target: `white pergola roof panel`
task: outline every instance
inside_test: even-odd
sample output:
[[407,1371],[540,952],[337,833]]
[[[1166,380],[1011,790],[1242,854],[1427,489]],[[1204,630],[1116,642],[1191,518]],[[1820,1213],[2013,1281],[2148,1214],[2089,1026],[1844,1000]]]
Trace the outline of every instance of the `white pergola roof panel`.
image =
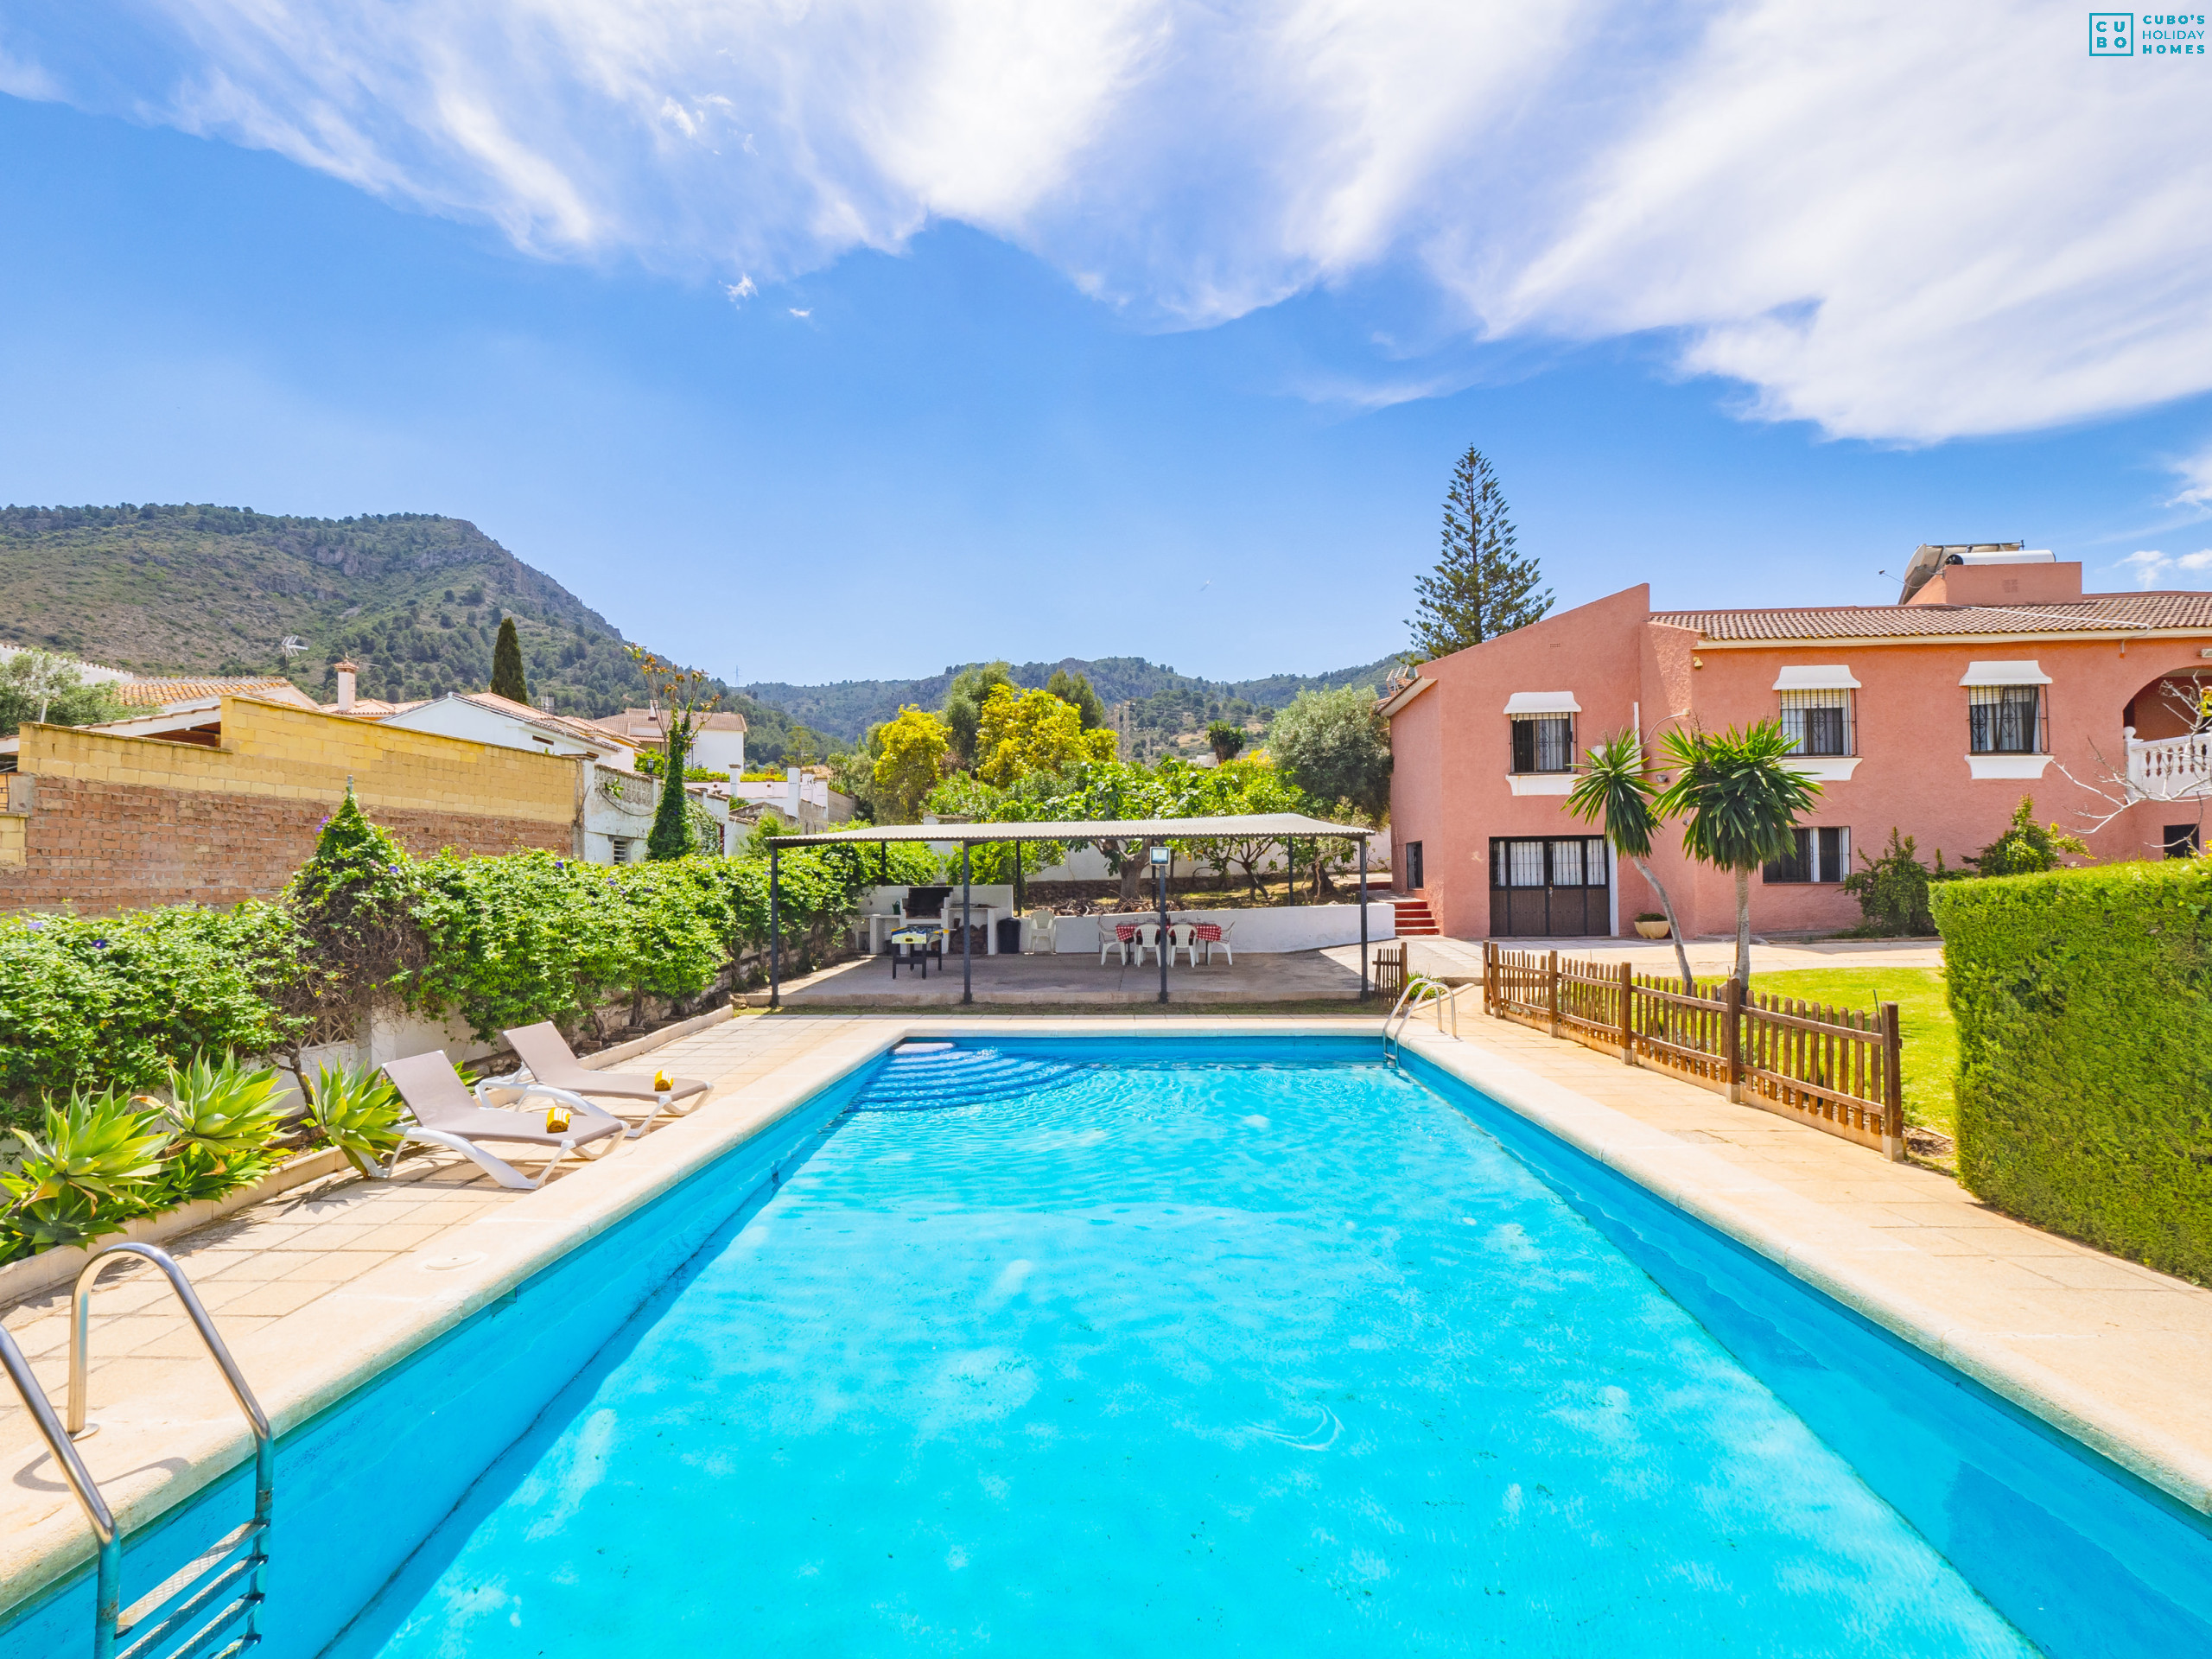
[[1366,839],[1376,833],[1365,826],[1338,824],[1295,813],[1109,821],[1025,821],[868,826],[847,830],[775,837],[778,846],[899,842],[925,842],[979,844],[1027,841],[1167,840],[1336,837]]

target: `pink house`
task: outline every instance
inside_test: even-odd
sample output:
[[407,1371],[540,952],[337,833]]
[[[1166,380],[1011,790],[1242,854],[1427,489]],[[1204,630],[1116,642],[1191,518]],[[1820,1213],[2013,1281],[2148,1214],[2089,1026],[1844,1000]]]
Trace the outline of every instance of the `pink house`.
[[[1657,735],[1670,726],[1719,729],[1777,718],[1798,740],[1799,765],[1822,785],[1793,855],[1751,880],[1753,926],[1774,932],[1847,927],[1861,914],[1839,881],[1899,830],[1953,864],[1999,837],[2024,794],[2041,818],[2084,834],[2097,859],[2156,858],[2196,844],[2203,797],[2212,791],[2212,734],[2196,713],[2212,684],[2212,592],[2082,594],[2081,565],[2015,547],[1922,548],[1897,606],[1654,613],[1647,585],[1631,588],[1420,667],[1383,702],[1395,753],[1391,825],[1402,890],[1425,898],[1444,934],[1462,938],[1622,934],[1657,902],[1634,870],[1563,808],[1576,759],[1606,734],[1639,728],[1656,757]],[[1733,878],[1687,861],[1669,831],[1653,861],[1688,936],[1733,931]]]

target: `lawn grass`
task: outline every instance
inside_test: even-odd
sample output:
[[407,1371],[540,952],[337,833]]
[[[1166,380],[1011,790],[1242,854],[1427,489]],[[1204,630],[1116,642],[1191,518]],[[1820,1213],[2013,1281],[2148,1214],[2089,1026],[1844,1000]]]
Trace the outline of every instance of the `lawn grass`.
[[1957,1061],[1957,1033],[1946,996],[1941,969],[1928,967],[1796,969],[1754,976],[1754,991],[1859,1010],[1888,1000],[1897,1002],[1904,1044],[1903,1076],[1907,1123],[1955,1135],[1953,1080]]

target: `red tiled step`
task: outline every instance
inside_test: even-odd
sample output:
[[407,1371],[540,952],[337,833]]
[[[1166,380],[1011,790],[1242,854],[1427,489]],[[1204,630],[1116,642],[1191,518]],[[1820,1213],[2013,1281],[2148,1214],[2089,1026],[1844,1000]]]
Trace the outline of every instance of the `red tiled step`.
[[1427,900],[1416,899],[1397,899],[1393,900],[1395,915],[1395,931],[1399,937],[1440,937],[1440,930],[1434,922]]

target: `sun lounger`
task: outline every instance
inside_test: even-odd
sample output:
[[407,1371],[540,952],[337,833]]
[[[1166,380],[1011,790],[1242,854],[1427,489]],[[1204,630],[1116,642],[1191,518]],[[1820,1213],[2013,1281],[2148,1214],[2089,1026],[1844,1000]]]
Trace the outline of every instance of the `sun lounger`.
[[666,1090],[657,1088],[652,1073],[598,1071],[583,1066],[553,1022],[505,1031],[502,1034],[537,1083],[599,1099],[653,1103],[652,1112],[630,1133],[632,1137],[642,1135],[663,1109],[683,1116],[697,1107],[709,1089],[709,1084],[693,1079],[673,1079]]
[[[474,1096],[442,1051],[386,1063],[383,1069],[416,1121],[404,1128],[407,1141],[442,1147],[466,1155],[504,1186],[526,1190],[541,1186],[568,1153],[602,1141],[601,1155],[620,1141],[626,1128],[620,1120],[574,1092],[537,1081],[523,1087],[524,1098],[540,1097],[567,1108],[570,1115],[567,1129],[548,1130],[543,1109],[533,1111],[487,1107]],[[552,1155],[534,1181],[486,1149],[485,1142],[549,1148]]]

